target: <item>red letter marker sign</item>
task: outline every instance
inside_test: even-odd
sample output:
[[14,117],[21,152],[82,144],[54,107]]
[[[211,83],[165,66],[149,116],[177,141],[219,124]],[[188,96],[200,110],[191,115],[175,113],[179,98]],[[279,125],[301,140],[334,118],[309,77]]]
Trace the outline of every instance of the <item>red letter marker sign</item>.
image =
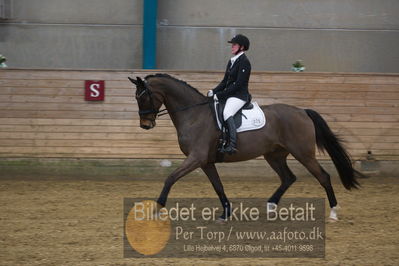
[[85,83],[85,100],[88,101],[104,101],[105,93],[105,83],[102,79],[102,81],[98,81],[86,80]]

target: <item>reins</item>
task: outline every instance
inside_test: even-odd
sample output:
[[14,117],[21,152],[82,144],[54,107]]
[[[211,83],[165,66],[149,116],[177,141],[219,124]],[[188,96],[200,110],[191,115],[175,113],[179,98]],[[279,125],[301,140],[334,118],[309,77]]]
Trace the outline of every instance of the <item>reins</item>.
[[175,113],[183,111],[199,106],[207,104],[211,101],[208,100],[207,101],[191,105],[177,109],[173,111],[168,111],[166,108],[161,110],[157,111],[157,116],[159,117],[164,115],[169,114]]

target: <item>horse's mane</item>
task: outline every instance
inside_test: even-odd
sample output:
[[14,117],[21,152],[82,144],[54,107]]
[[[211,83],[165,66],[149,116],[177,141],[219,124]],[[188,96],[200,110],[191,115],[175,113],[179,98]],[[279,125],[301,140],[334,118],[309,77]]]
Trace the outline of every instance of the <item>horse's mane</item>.
[[147,80],[151,78],[165,78],[170,79],[177,82],[182,84],[191,89],[195,92],[201,95],[201,96],[205,96],[203,94],[186,82],[182,80],[180,80],[174,77],[164,73],[159,73],[155,74],[148,75],[143,79]]

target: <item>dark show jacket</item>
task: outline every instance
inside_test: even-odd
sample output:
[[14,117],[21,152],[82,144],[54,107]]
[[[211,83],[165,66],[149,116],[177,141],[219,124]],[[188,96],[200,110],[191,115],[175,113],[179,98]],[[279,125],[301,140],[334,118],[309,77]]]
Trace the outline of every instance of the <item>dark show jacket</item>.
[[248,59],[245,54],[238,57],[231,68],[231,61],[229,60],[223,80],[220,83],[213,91],[217,96],[220,101],[226,101],[230,97],[236,97],[245,101],[249,101],[250,97],[248,90],[248,84],[251,71],[251,65]]

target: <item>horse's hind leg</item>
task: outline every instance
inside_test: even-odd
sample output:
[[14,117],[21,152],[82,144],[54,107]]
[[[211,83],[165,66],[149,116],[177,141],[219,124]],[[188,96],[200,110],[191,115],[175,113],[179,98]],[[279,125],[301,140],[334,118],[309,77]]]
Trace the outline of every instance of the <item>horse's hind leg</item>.
[[223,213],[220,219],[223,220],[227,219],[231,214],[231,209],[230,203],[226,195],[225,194],[223,186],[219,176],[216,168],[215,165],[211,163],[201,167],[202,169],[208,177],[212,185],[220,200],[223,207]]
[[312,175],[314,175],[325,190],[328,198],[331,209],[329,218],[333,220],[338,220],[337,213],[337,202],[333,188],[331,184],[330,176],[320,165],[314,156],[313,158],[303,159],[299,160],[309,171]]
[[268,208],[275,208],[279,202],[282,196],[291,185],[296,181],[296,177],[289,168],[287,164],[287,160],[288,152],[284,150],[279,150],[279,151],[271,153],[264,155],[264,157],[270,165],[275,172],[279,175],[281,181],[281,185],[279,187],[268,201]]

